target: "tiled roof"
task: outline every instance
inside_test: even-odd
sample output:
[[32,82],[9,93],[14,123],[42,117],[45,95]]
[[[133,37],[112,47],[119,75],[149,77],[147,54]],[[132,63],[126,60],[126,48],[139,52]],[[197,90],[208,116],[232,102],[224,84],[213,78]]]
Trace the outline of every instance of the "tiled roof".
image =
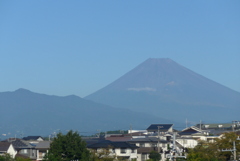
[[12,143],[4,142],[0,142],[0,152],[6,152],[9,148],[11,144]]
[[38,143],[35,148],[38,149],[49,149],[50,147],[50,145],[51,141],[42,141]]
[[187,130],[180,132],[179,135],[189,135],[197,133],[199,133],[199,131],[192,129],[187,129]]
[[123,136],[145,136],[147,135],[143,133],[145,132],[135,132],[133,133],[126,134]]
[[118,141],[127,141],[131,140],[131,137],[108,137],[104,139],[108,140],[113,141],[115,142]]
[[158,131],[158,127],[159,127],[159,131],[161,132],[165,132],[169,130],[173,125],[174,124],[152,124],[146,129],[149,131]]
[[106,141],[103,141],[93,144],[86,146],[91,149],[104,148],[110,148],[108,147],[117,148],[132,148],[130,149],[138,148],[136,145],[125,142],[113,142],[108,140],[104,140]]
[[13,147],[16,148],[33,148],[34,146],[27,142],[27,141],[19,139],[20,138],[16,138],[12,139],[8,139],[3,141],[6,142],[12,143]]
[[[146,143],[152,142],[156,142],[157,143],[159,139],[155,137],[150,137],[146,138],[134,138],[131,140],[127,142],[134,143],[140,143],[143,142],[141,143],[145,142],[143,143],[148,142]],[[160,140],[161,143],[166,143],[169,141],[165,140]]]
[[85,141],[88,147],[88,145],[90,145],[100,142],[106,139],[99,138],[95,138],[89,137],[91,138],[85,137],[81,138],[84,140],[82,141]]
[[39,136],[26,136],[28,137],[24,137],[23,140],[36,140],[43,137]]
[[192,127],[188,127],[183,130],[177,134],[181,135],[190,135],[198,133],[202,133],[202,130],[194,126],[190,126]]

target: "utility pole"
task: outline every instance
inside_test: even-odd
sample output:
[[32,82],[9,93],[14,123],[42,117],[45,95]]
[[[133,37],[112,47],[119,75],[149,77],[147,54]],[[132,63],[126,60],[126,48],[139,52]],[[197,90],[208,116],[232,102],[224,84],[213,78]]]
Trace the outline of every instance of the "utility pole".
[[200,129],[202,132],[202,124],[200,119]]
[[174,132],[173,135],[173,149],[175,152],[176,148],[176,132]]
[[159,125],[158,127],[158,153],[160,153],[160,144],[159,146],[160,142],[160,129],[159,131],[160,127]]
[[232,125],[233,133],[235,130],[235,126],[237,130],[239,126],[239,124],[240,122],[236,120],[234,120],[233,122],[232,120]]
[[130,125],[130,134],[132,140],[132,125]]
[[[228,151],[232,152],[234,157],[234,161],[238,161],[236,159],[236,144],[234,140],[233,143],[233,149],[222,149],[223,152],[227,152]],[[237,139],[238,140],[240,140],[239,136]]]
[[234,131],[235,121],[232,121],[232,127],[233,133],[235,130]]
[[96,131],[100,133],[98,134],[97,132],[97,137],[100,138],[100,136],[101,130],[99,129]]
[[172,152],[173,152],[170,156],[169,154],[169,159],[172,160],[176,160],[178,158],[182,158],[186,159],[186,155],[182,156],[180,156],[178,150],[177,152],[176,143],[176,132],[174,132],[173,135],[173,147]]

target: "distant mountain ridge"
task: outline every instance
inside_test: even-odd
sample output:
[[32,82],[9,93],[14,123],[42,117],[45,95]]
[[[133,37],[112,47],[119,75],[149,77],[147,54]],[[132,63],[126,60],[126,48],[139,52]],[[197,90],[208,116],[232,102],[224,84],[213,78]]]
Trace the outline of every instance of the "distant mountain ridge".
[[120,108],[122,107],[137,111],[145,112],[157,116],[163,117],[177,121],[183,120],[187,118],[197,121],[201,119],[208,121],[230,121],[239,118],[238,113],[240,113],[240,93],[224,86],[194,72],[182,66],[170,59],[166,58],[154,59],[156,58],[150,58],[139,65],[112,83],[92,94],[86,97],[86,99]]
[[81,135],[88,135],[98,132],[95,130],[100,129],[101,131],[112,130],[120,130],[122,129],[127,130],[131,125],[136,128],[143,129],[153,122],[170,122],[167,120],[154,116],[132,111],[127,109],[120,109],[86,100],[74,95],[62,97],[35,93],[25,89],[19,89],[12,92],[0,92],[0,109],[1,113],[0,122],[0,135],[11,133],[12,138],[15,134],[18,136],[23,133],[27,135],[38,135],[47,136],[54,132],[70,130],[70,129],[79,131]]

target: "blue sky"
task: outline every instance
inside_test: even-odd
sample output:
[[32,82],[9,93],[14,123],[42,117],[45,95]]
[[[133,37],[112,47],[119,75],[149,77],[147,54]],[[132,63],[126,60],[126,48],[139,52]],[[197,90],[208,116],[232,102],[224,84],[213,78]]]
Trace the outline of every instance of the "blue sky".
[[149,1],[143,0],[99,0],[85,1],[73,0],[69,1],[63,0],[52,1],[26,0],[17,1],[1,0],[0,6],[0,91],[13,91],[19,88],[25,88],[35,92],[63,96],[73,94],[83,97],[107,85],[149,58],[170,58],[180,64],[206,77],[237,91],[240,91],[240,0],[234,0],[229,1],[223,0],[194,0],[153,0]]

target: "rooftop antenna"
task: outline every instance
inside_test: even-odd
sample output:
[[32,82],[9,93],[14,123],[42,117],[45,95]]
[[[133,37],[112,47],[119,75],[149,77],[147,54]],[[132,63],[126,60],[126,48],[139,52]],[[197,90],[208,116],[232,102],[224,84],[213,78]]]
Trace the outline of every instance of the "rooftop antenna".
[[15,138],[8,138],[8,142],[16,141],[16,135],[15,133]]
[[98,134],[97,132],[97,137],[100,138],[100,134],[101,130],[99,129],[96,131],[100,133]]
[[130,135],[132,139],[132,125],[130,125]]
[[202,121],[200,119],[200,129],[202,132]]

